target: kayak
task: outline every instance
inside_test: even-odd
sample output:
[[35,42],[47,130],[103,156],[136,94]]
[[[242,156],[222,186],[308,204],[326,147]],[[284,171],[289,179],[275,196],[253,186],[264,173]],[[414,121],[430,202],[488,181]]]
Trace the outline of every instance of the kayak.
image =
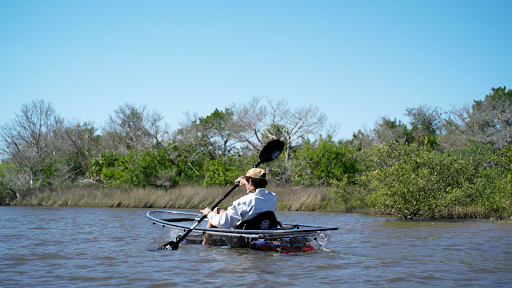
[[[283,222],[280,228],[267,230],[250,230],[234,229],[206,228],[206,223],[202,223],[194,228],[190,234],[184,239],[182,243],[189,244],[202,244],[204,235],[207,234],[211,235],[209,244],[211,245],[232,248],[247,248],[262,251],[275,251],[283,253],[298,252],[307,252],[318,249],[326,249],[330,238],[331,231],[339,229],[337,227],[327,226],[287,223]],[[146,213],[146,217],[151,220],[159,236],[167,243],[171,241],[175,241],[190,229],[203,215],[199,213],[195,213],[179,211],[159,210],[153,210]],[[170,247],[160,247],[164,249],[170,249]]]

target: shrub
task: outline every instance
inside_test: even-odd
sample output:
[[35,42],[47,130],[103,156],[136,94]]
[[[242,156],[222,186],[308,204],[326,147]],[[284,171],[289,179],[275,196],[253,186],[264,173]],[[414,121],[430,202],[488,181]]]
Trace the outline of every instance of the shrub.
[[415,144],[409,145],[403,145],[396,143],[389,143],[385,145],[375,146],[366,152],[364,156],[369,162],[364,166],[373,168],[366,171],[358,179],[360,183],[369,188],[368,202],[371,207],[382,212],[400,215],[406,219],[417,218],[439,218],[441,211],[453,205],[451,194],[459,194],[462,189],[473,184],[475,180],[475,170],[473,165],[469,165],[468,161],[455,153],[441,153],[427,146],[420,147]]

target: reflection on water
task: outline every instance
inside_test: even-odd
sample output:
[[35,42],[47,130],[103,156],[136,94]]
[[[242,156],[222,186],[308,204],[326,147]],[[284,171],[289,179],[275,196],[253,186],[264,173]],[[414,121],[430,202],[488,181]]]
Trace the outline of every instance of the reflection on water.
[[33,207],[0,207],[0,287],[55,286],[89,287],[94,286],[153,287],[187,286],[243,286],[268,287],[289,286],[308,287],[313,285],[338,286],[390,286],[394,287],[431,286],[455,287],[477,286],[508,287],[512,282],[512,223],[493,223],[485,221],[405,221],[354,214],[287,212],[277,212],[280,221],[338,226],[340,230],[332,232],[329,250],[300,254],[285,254],[193,245],[181,245],[178,251],[156,250],[160,243],[150,221],[145,218],[146,209],[66,208]]

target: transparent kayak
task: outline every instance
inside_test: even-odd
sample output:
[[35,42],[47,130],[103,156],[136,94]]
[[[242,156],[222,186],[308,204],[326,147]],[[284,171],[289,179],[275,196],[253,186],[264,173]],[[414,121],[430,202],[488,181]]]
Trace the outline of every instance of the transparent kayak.
[[[330,234],[332,230],[337,230],[337,227],[329,226],[312,225],[291,223],[283,223],[279,229],[261,230],[224,229],[216,228],[206,228],[207,221],[205,220],[193,229],[193,231],[184,239],[182,243],[191,244],[202,244],[205,233],[211,235],[210,239],[208,244],[218,246],[233,248],[248,248],[263,251],[276,251],[284,253],[295,252],[308,252],[317,249],[326,249],[330,238]],[[146,217],[150,219],[158,234],[163,242],[175,241],[181,237],[196,222],[202,217],[203,214],[178,211],[153,210],[146,213]]]

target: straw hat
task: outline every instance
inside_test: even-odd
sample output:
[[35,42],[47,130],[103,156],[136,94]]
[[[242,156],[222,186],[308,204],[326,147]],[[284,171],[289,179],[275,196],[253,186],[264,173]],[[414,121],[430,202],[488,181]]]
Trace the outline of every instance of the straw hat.
[[247,177],[259,179],[264,179],[266,178],[266,174],[265,170],[258,168],[253,168],[249,170],[248,171],[244,177],[248,178]]

